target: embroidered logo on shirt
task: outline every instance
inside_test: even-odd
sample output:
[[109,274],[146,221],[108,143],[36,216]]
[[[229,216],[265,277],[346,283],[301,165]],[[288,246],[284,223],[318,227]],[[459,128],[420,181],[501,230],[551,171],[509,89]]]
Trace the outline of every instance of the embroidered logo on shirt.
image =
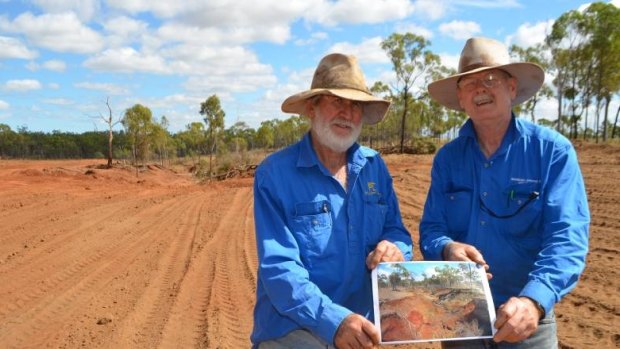
[[376,183],[374,182],[367,182],[368,189],[366,193],[364,194],[369,195],[380,195],[380,194],[376,189],[375,187]]
[[539,179],[529,179],[523,178],[511,177],[510,180],[512,182],[516,182],[516,184],[524,184],[533,183],[537,184],[541,182],[541,180]]

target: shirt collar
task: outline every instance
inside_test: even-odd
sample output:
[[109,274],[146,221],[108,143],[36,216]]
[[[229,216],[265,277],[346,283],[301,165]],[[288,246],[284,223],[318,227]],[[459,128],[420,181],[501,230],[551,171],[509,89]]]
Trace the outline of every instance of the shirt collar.
[[[508,140],[510,144],[515,140],[522,136],[523,132],[523,126],[518,122],[514,112],[511,115],[511,120],[508,128],[504,136],[504,140]],[[467,137],[476,139],[476,135],[472,120],[469,117],[466,122],[459,131],[459,137]]]

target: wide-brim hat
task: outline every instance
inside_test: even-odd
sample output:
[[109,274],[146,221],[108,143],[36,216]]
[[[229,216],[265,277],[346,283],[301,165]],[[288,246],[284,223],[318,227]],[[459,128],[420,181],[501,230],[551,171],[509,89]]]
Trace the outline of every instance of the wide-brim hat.
[[428,86],[429,95],[439,103],[451,109],[462,111],[457,95],[457,83],[460,78],[466,75],[492,69],[500,69],[508,73],[517,80],[516,98],[512,101],[512,106],[520,104],[536,94],[544,82],[544,70],[536,64],[527,62],[510,62],[510,56],[507,47],[499,41],[482,37],[477,37],[468,39],[462,51],[459,62],[458,73],[449,77],[432,82]]
[[389,101],[373,96],[366,85],[365,79],[357,60],[354,56],[335,53],[326,56],[321,60],[314,74],[310,89],[306,91],[295,94],[287,98],[282,104],[281,108],[283,112],[290,113],[294,113],[302,115],[306,113],[305,106],[308,99],[317,95],[334,95],[345,99],[362,102],[363,106],[362,119],[365,124],[375,124],[382,120],[386,114],[390,104]]

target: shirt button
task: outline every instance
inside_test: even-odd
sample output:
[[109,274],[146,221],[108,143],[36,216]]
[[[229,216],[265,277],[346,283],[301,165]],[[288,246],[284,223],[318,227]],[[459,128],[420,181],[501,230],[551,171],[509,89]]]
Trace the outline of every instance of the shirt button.
[[487,192],[483,192],[483,196],[487,197],[486,196],[489,194]]
[[312,224],[314,225],[318,225],[318,220],[314,219],[313,221],[312,219]]
[[490,166],[489,163],[484,163],[484,167],[487,168]]
[[480,223],[480,225],[485,226],[486,222],[483,220],[481,220]]
[[450,197],[450,200],[454,200],[454,196],[452,194]]

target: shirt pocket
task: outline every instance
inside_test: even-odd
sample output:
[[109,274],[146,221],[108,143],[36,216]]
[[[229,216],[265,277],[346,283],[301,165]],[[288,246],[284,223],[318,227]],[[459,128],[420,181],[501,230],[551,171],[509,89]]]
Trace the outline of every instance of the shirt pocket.
[[509,186],[505,192],[507,204],[507,208],[503,214],[512,216],[503,220],[503,225],[507,233],[511,236],[520,238],[522,243],[534,243],[539,240],[538,223],[540,221],[542,210],[541,200],[539,198],[539,184],[518,184]]
[[448,192],[443,195],[446,203],[445,210],[446,208],[445,215],[448,228],[451,233],[461,233],[467,231],[472,213],[472,191],[456,191],[452,192]]
[[383,198],[383,196],[378,194],[379,195],[365,195],[364,200],[364,207],[363,226],[361,228],[364,235],[366,246],[366,253],[368,253],[374,249],[381,238],[385,224],[388,208],[388,206]]
[[292,220],[293,222],[292,227],[293,233],[297,240],[300,247],[301,257],[309,261],[318,258],[327,258],[326,254],[332,230],[331,204],[326,200],[318,200],[320,201],[297,203],[295,206],[295,214]]

